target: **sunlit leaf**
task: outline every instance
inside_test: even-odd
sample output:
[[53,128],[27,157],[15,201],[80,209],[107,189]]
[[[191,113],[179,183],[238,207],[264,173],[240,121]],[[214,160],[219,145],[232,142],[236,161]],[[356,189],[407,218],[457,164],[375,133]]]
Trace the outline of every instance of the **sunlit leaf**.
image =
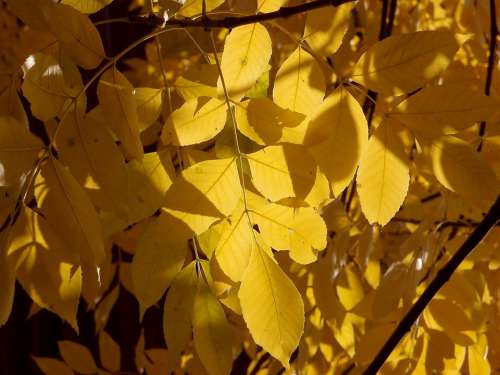
[[[228,95],[232,100],[240,100],[244,95],[254,84],[267,67],[272,51],[271,40],[267,30],[261,23],[256,23],[234,28],[226,39],[221,61],[221,68]],[[217,85],[219,97],[224,97],[224,92],[220,76]]]

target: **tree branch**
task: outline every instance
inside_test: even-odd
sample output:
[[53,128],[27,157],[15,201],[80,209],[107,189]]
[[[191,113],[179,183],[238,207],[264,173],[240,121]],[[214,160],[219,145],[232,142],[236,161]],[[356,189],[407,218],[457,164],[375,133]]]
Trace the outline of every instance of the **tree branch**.
[[500,219],[500,196],[490,209],[488,213],[444,267],[439,270],[436,276],[423,293],[402,319],[392,334],[385,343],[363,374],[368,375],[376,374],[395,348],[399,342],[410,329],[428,304],[440,289],[450,278],[461,263],[472,251],[486,235],[489,231]]
[[[382,40],[391,35],[394,22],[397,5],[397,0],[383,0],[382,8],[381,13],[381,18],[379,34],[378,40]],[[369,89],[367,93],[367,98],[364,103],[363,108],[364,112],[367,117],[368,126],[369,130],[371,128],[371,124],[375,110],[375,104],[378,96],[376,92]]]
[[351,2],[355,0],[315,0],[295,6],[283,7],[276,11],[265,13],[260,13],[239,17],[233,16],[217,19],[211,18],[207,16],[196,19],[184,18],[173,18],[166,21],[163,18],[156,15],[150,15],[149,17],[133,16],[129,18],[131,22],[139,22],[147,23],[158,26],[195,27],[199,27],[207,29],[220,28],[233,28],[239,26],[288,17],[328,6],[332,6],[336,7],[345,3]]
[[[496,44],[496,40],[499,33],[498,30],[496,16],[496,7],[495,0],[489,0],[490,8],[489,10],[490,14],[490,29],[489,52],[488,63],[486,79],[485,86],[485,95],[490,96],[494,68],[495,62]],[[484,136],[486,129],[486,122],[482,121],[480,125],[479,136],[482,137]],[[482,144],[482,140],[478,149],[480,151]]]

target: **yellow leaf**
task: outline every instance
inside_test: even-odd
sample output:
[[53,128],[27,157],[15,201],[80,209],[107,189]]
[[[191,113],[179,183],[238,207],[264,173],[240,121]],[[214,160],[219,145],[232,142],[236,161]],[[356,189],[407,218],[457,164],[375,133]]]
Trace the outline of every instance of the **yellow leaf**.
[[183,99],[187,101],[202,96],[213,97],[217,97],[217,88],[218,70],[216,64],[195,64],[188,69],[182,76],[177,78],[174,84],[175,89]]
[[43,146],[42,142],[28,131],[26,127],[11,117],[0,117],[0,186],[6,186],[10,185],[18,187],[22,179],[28,174],[33,167],[38,154]]
[[[7,256],[7,252],[4,248],[0,253],[0,282],[2,286],[0,290],[0,327],[6,323],[10,315],[13,306],[15,287],[15,266],[11,260],[12,258]],[[4,231],[1,235],[0,240],[3,248],[4,237],[6,232]]]
[[44,8],[52,6],[53,2],[50,0],[5,0],[9,6],[10,10],[26,24],[33,28],[37,30],[41,30],[45,31],[48,27],[46,18],[42,16]]
[[134,294],[138,300],[140,305],[140,316],[142,317],[145,309],[158,301],[170,284],[176,275],[181,269],[184,262],[187,250],[187,240],[192,233],[187,226],[166,212],[162,212],[159,216],[153,218],[148,225],[138,241],[136,251],[131,268],[134,290]]
[[478,342],[473,345],[468,346],[467,353],[469,373],[472,374],[482,375],[491,374],[491,366],[488,360],[488,354],[489,350],[487,336],[483,334],[479,337]]
[[153,214],[162,204],[164,200],[166,191],[170,188],[175,177],[175,171],[170,158],[169,150],[165,149],[158,152],[146,153],[142,161],[133,160],[128,163],[128,184],[121,188],[126,189],[128,210],[130,216],[128,224],[139,221]]
[[303,264],[307,264],[315,261],[317,257],[317,252],[323,250],[326,246],[327,229],[323,220],[319,214],[312,208],[306,207],[293,208],[276,204],[270,203],[263,199],[256,204],[252,205],[251,209],[252,217],[252,223],[257,224],[263,240],[274,249],[279,250],[289,250],[291,258],[296,262]]
[[[255,23],[234,28],[227,37],[225,43],[221,61],[221,65],[222,75],[230,98],[235,101],[239,101],[244,95],[256,82],[259,77],[267,68],[272,52],[272,48],[271,39],[267,30],[261,23]],[[220,76],[217,85],[219,97],[224,97],[224,92]]]
[[444,333],[433,329],[428,329],[425,336],[428,338],[428,346],[425,359],[427,372],[428,373],[435,371],[446,374],[460,373],[462,367],[466,357],[466,352],[467,348],[463,346],[454,344]]
[[163,129],[161,137],[164,144],[172,144],[176,146],[186,146],[204,142],[214,138],[224,127],[226,120],[226,114],[227,110],[226,103],[215,98],[201,97],[189,100],[178,109],[171,113]]
[[137,113],[139,121],[139,130],[142,131],[149,127],[157,120],[161,113],[162,109],[162,98],[163,90],[161,89],[142,87],[138,87],[133,90],[133,94],[136,102],[137,108]]
[[317,168],[315,183],[308,194],[303,200],[310,206],[316,208],[322,207],[330,197],[331,193],[330,184],[325,174],[321,172],[319,168]]
[[119,286],[116,286],[100,301],[95,309],[94,317],[95,323],[95,332],[96,334],[100,331],[105,327],[109,317],[109,315],[117,300],[119,296],[120,289]]
[[114,0],[62,0],[61,3],[69,5],[81,12],[86,14],[90,14],[95,13],[111,3]]
[[277,201],[284,198],[293,197],[304,199],[310,191],[315,181],[317,168],[315,162],[308,152],[303,146],[288,144],[283,144],[279,145],[266,147],[257,152],[245,155],[249,163],[252,177],[252,181],[255,186],[264,196],[272,201]]
[[386,272],[381,282],[375,292],[372,308],[373,316],[376,319],[380,319],[384,317],[397,309],[400,300],[403,296],[406,287],[412,284],[406,284],[410,276],[409,271],[405,265],[401,263],[393,263]]
[[64,361],[75,371],[82,374],[93,374],[97,371],[97,367],[91,353],[88,348],[77,343],[67,340],[63,340],[58,342],[59,351]]
[[405,153],[404,144],[400,132],[400,126],[393,122],[383,122],[374,132],[369,140],[367,148],[361,159],[357,177],[357,189],[363,213],[371,224],[376,223],[385,226],[397,212],[403,203],[407,193],[409,184],[409,173],[408,158]]
[[444,332],[453,342],[462,346],[472,345],[476,340],[478,332],[475,331],[477,327],[470,319],[460,305],[449,299],[433,299],[428,305],[423,315],[427,327],[434,330],[438,330]]
[[79,65],[85,69],[92,69],[98,66],[105,56],[104,48],[98,31],[89,18],[72,7],[64,4],[54,4],[54,5],[43,9],[50,29],[60,42],[64,51]]
[[307,13],[303,38],[314,51],[323,55],[332,55],[338,50],[347,31],[351,17],[351,13],[354,3],[348,3],[335,7],[329,7],[316,9]]
[[127,189],[128,181],[127,166],[122,155],[104,124],[87,115],[83,117],[73,110],[60,125],[57,145],[61,156],[61,160],[73,170],[76,178],[82,185],[91,179],[93,183],[98,185],[99,189],[92,185],[86,186],[94,191],[93,198],[99,194],[101,198],[92,200],[99,202],[98,207],[107,210],[115,210],[128,219],[127,204]]
[[434,78],[447,68],[460,45],[457,37],[451,31],[421,31],[412,33],[391,36],[372,45],[360,58],[354,67],[351,75],[354,80],[372,90],[388,94],[400,95],[414,90],[420,87],[426,82]]
[[359,341],[356,346],[356,361],[360,363],[370,363],[393,331],[396,325],[392,323],[384,323],[379,324],[375,325],[369,328]]
[[194,346],[199,357],[209,375],[222,375],[230,373],[232,365],[232,338],[231,329],[224,313],[222,306],[212,293],[201,274],[198,279],[197,292],[194,299],[194,305],[192,318]]
[[201,234],[216,220],[231,213],[239,201],[241,194],[241,189],[235,157],[225,159],[209,160],[198,163],[186,169],[176,179],[166,194],[164,204],[168,212],[188,225],[194,233]]
[[476,152],[465,142],[452,136],[445,136],[429,141],[428,145],[430,152],[433,172],[438,181],[447,188],[468,199],[475,200],[493,201],[499,193],[500,189],[499,181],[489,165],[483,159],[480,154]]
[[26,207],[21,213],[12,232],[13,240],[10,245],[9,252],[18,252],[17,277],[19,281],[32,300],[42,307],[54,312],[66,321],[78,332],[76,317],[81,291],[81,271],[72,272],[75,265],[67,262],[69,252],[66,247],[56,236],[54,232],[45,219]]
[[331,94],[325,100],[311,119],[311,130],[320,133],[319,138],[325,140],[309,148],[320,169],[330,181],[334,195],[338,197],[348,185],[354,176],[360,160],[368,143],[368,129],[367,122],[362,109],[358,102],[344,87],[340,86]]
[[261,246],[253,246],[250,262],[243,276],[238,294],[240,300],[243,317],[255,342],[277,359],[287,368],[289,368],[289,359],[292,353],[298,345],[304,328],[304,305],[300,294],[293,283],[278,265]]
[[14,209],[19,195],[19,190],[20,186],[18,187],[10,185],[6,186],[0,186],[0,222],[6,222],[8,217]]
[[355,266],[351,263],[343,268],[336,281],[336,289],[337,293],[340,303],[344,306],[346,310],[351,310],[359,303],[363,300],[364,296],[364,291],[363,287],[362,282],[358,273]]
[[288,2],[285,0],[257,0],[257,12],[263,13],[267,13],[276,11]]
[[283,109],[275,104],[269,98],[260,98],[242,102],[235,106],[235,111],[238,129],[243,134],[255,142],[261,145],[268,145],[287,141],[287,134],[297,132],[295,128],[304,120],[305,116],[299,113]]
[[257,12],[266,13],[276,11],[284,5],[288,2],[285,0],[257,0]]
[[[37,53],[28,58],[25,65],[26,71],[22,87],[23,93],[30,103],[30,107],[33,114],[41,120],[46,121],[56,116],[61,116],[70,105],[73,105],[72,98],[76,96],[83,87],[82,80],[77,67],[71,61],[57,60],[51,55]],[[86,101],[86,96],[82,95],[78,102],[79,108],[84,109]]]
[[17,86],[13,81],[0,95],[0,117],[11,117],[18,121],[19,123],[27,128],[29,125],[27,116],[17,91]]
[[49,358],[38,357],[32,356],[32,358],[43,373],[47,375],[74,375],[74,372],[63,362],[57,359]]
[[277,73],[274,85],[273,94],[273,100],[279,106],[299,113],[308,114],[322,103],[326,87],[325,79],[319,65],[313,57],[299,46],[283,63],[280,67]]
[[35,180],[35,194],[40,210],[59,237],[80,256],[83,269],[83,282],[84,286],[96,292],[98,278],[96,265],[104,263],[105,255],[102,228],[96,211],[89,198],[68,170],[63,167],[55,158],[50,157],[48,161],[42,165],[41,169]]
[[243,203],[241,201],[227,221],[223,221],[221,225],[221,235],[215,251],[215,255],[217,262],[224,273],[232,280],[236,282],[240,281],[247,266],[249,261],[254,239],[253,236],[253,229],[245,212]]
[[133,92],[134,88],[123,74],[119,72],[116,68],[111,68],[104,73],[101,77],[97,89],[97,94],[102,111],[109,125],[121,142],[125,151],[127,158],[141,160],[144,154],[140,136],[140,127],[137,112],[137,107]]
[[390,115],[403,123],[407,126],[414,132],[430,136],[444,134],[454,134],[473,125],[476,121],[487,120],[498,111],[498,103],[489,97],[462,84],[452,84],[454,85],[432,86],[424,88],[401,103],[396,108]]
[[180,15],[184,17],[191,17],[196,15],[200,15],[202,12],[202,5],[205,1],[205,10],[210,11],[216,8],[226,0],[187,0],[182,6],[176,14]]
[[112,337],[103,330],[99,335],[99,353],[101,362],[104,367],[108,370],[112,372],[118,372],[120,369],[120,361],[121,357],[120,348],[116,342],[111,338]]
[[191,337],[191,320],[193,312],[194,301],[197,288],[197,272],[195,268],[195,262],[191,262],[176,276],[167,294],[165,301],[163,319],[163,330],[166,344],[169,351],[175,356],[179,357],[181,353],[186,347]]

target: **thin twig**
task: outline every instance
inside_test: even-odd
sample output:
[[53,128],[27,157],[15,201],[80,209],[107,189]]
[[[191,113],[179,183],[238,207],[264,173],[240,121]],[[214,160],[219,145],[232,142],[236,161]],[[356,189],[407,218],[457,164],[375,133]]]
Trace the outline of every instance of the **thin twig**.
[[[496,45],[496,41],[499,34],[496,17],[496,0],[489,0],[490,8],[489,10],[490,14],[490,30],[489,51],[488,64],[484,91],[486,96],[490,96],[491,92],[491,88],[495,63]],[[482,139],[485,134],[486,130],[486,122],[482,121],[480,125],[479,134],[481,141],[477,150],[480,151],[482,147]]]
[[363,374],[368,375],[376,374],[401,340],[410,329],[419,317],[425,308],[440,289],[450,278],[461,263],[474,249],[487,234],[492,227],[500,220],[500,196],[490,209],[488,213],[466,240],[463,244],[447,263],[447,264],[438,271],[436,276],[402,319],[392,334],[380,350]]

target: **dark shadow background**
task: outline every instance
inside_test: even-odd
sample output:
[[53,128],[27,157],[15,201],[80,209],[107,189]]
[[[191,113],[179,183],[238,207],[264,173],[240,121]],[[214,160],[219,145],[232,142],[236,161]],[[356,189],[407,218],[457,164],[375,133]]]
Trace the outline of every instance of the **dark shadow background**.
[[[30,355],[59,358],[57,341],[67,339],[81,343],[90,349],[98,362],[97,338],[94,334],[93,311],[86,312],[85,302],[81,300],[78,313],[78,321],[81,334],[78,337],[71,327],[56,315],[46,310],[40,311],[27,320],[31,305],[31,299],[17,282],[13,309],[7,324],[0,328],[0,375],[41,375],[42,373],[31,359]],[[122,371],[136,371],[134,361],[134,349],[140,334],[141,326],[138,319],[138,305],[134,297],[121,287],[119,297],[110,314],[106,330],[121,347]],[[112,56],[122,50],[132,42],[151,31],[149,25],[137,24],[115,23],[98,26],[107,55]],[[161,313],[159,309],[152,308],[147,312],[143,323],[148,347],[164,346],[161,321]],[[128,10],[129,0],[115,0],[111,5],[90,17],[94,21],[127,16],[131,14]],[[33,132],[40,136],[45,142],[47,138],[43,123],[30,116],[30,126]],[[97,105],[96,84],[87,92],[89,109]],[[140,47],[133,50],[128,56],[144,57],[144,50]],[[96,71],[82,71],[82,78],[86,82]],[[26,110],[29,116],[29,103],[24,102]],[[116,279],[111,285],[118,284]]]

